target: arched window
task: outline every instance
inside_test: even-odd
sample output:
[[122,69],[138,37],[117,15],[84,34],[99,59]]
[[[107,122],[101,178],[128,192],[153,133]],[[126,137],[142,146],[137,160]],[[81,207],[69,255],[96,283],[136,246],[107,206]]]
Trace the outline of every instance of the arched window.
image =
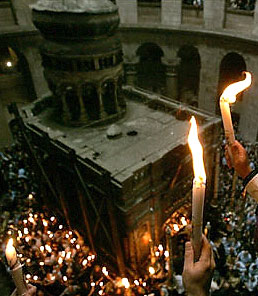
[[136,53],[140,58],[140,61],[137,68],[137,84],[139,87],[147,89],[159,93],[163,93],[163,89],[165,89],[166,83],[165,68],[162,64],[161,59],[164,54],[161,48],[157,45],[153,43],[146,43],[139,47]]
[[67,86],[65,92],[65,97],[67,105],[68,106],[72,122],[73,121],[75,121],[79,119],[80,117],[80,108],[79,99],[76,90],[71,86]]
[[95,85],[88,83],[87,83],[83,85],[82,90],[82,96],[84,105],[87,113],[90,119],[95,120],[99,119],[100,111],[99,98]]
[[117,109],[115,98],[116,94],[115,93],[115,86],[113,81],[105,81],[102,85],[102,97],[105,111],[109,114],[113,114],[116,113]]
[[199,90],[200,74],[201,62],[199,53],[197,48],[193,46],[189,45],[185,45],[180,48],[178,52],[178,56],[181,60],[178,73],[178,77],[179,95],[180,101],[191,105],[198,106],[198,96]]
[[[219,105],[219,99],[224,90],[228,85],[237,81],[245,79],[244,78],[243,71],[246,71],[246,64],[242,56],[237,53],[233,52],[231,52],[224,56],[221,62],[220,67],[220,71],[218,87],[217,98],[216,112],[219,116],[220,112]],[[232,120],[236,125],[239,121],[240,119],[239,112],[240,114],[239,106],[238,102],[242,101],[243,93],[241,93],[237,95],[237,100],[233,107],[232,114]]]

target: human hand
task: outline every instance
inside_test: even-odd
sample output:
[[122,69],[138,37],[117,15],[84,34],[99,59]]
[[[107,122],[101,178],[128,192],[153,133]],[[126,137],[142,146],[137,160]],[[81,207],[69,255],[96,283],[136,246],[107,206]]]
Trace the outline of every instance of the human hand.
[[209,291],[211,283],[213,273],[215,266],[215,262],[213,258],[213,254],[212,249],[206,237],[202,234],[202,246],[201,253],[199,261],[194,262],[194,251],[191,242],[186,242],[185,247],[185,257],[183,275],[182,273],[184,286],[188,296],[205,296],[209,295]]
[[247,153],[245,149],[239,142],[235,140],[235,142],[231,145],[230,146],[226,145],[225,150],[225,155],[228,167],[230,168],[234,167],[238,175],[244,179],[248,174],[252,171],[250,166],[248,157]]
[[37,288],[34,286],[29,284],[28,287],[28,289],[25,295],[26,296],[35,296],[36,294]]

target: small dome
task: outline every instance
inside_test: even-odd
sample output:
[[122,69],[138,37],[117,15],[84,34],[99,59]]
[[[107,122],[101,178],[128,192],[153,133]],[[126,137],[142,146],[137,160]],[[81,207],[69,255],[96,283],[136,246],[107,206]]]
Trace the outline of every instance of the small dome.
[[107,0],[52,0],[39,0],[34,4],[30,5],[31,8],[35,10],[42,11],[62,12],[79,13],[99,14],[106,13],[111,13],[117,11],[117,6],[112,3],[111,1]]

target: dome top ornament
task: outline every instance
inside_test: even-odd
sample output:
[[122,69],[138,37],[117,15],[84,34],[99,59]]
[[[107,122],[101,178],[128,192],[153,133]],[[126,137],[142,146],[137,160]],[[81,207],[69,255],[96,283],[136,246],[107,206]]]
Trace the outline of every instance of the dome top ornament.
[[117,10],[117,6],[112,3],[111,1],[107,0],[39,0],[34,4],[30,5],[31,8],[35,10],[42,11],[62,12],[77,13],[83,13],[96,14],[109,13],[116,12]]

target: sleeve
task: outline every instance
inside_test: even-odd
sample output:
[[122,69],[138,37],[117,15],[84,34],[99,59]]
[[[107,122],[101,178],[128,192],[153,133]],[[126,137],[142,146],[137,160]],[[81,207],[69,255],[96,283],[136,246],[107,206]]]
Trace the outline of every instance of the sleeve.
[[258,202],[258,174],[256,174],[248,183],[246,186],[246,189],[249,194]]

